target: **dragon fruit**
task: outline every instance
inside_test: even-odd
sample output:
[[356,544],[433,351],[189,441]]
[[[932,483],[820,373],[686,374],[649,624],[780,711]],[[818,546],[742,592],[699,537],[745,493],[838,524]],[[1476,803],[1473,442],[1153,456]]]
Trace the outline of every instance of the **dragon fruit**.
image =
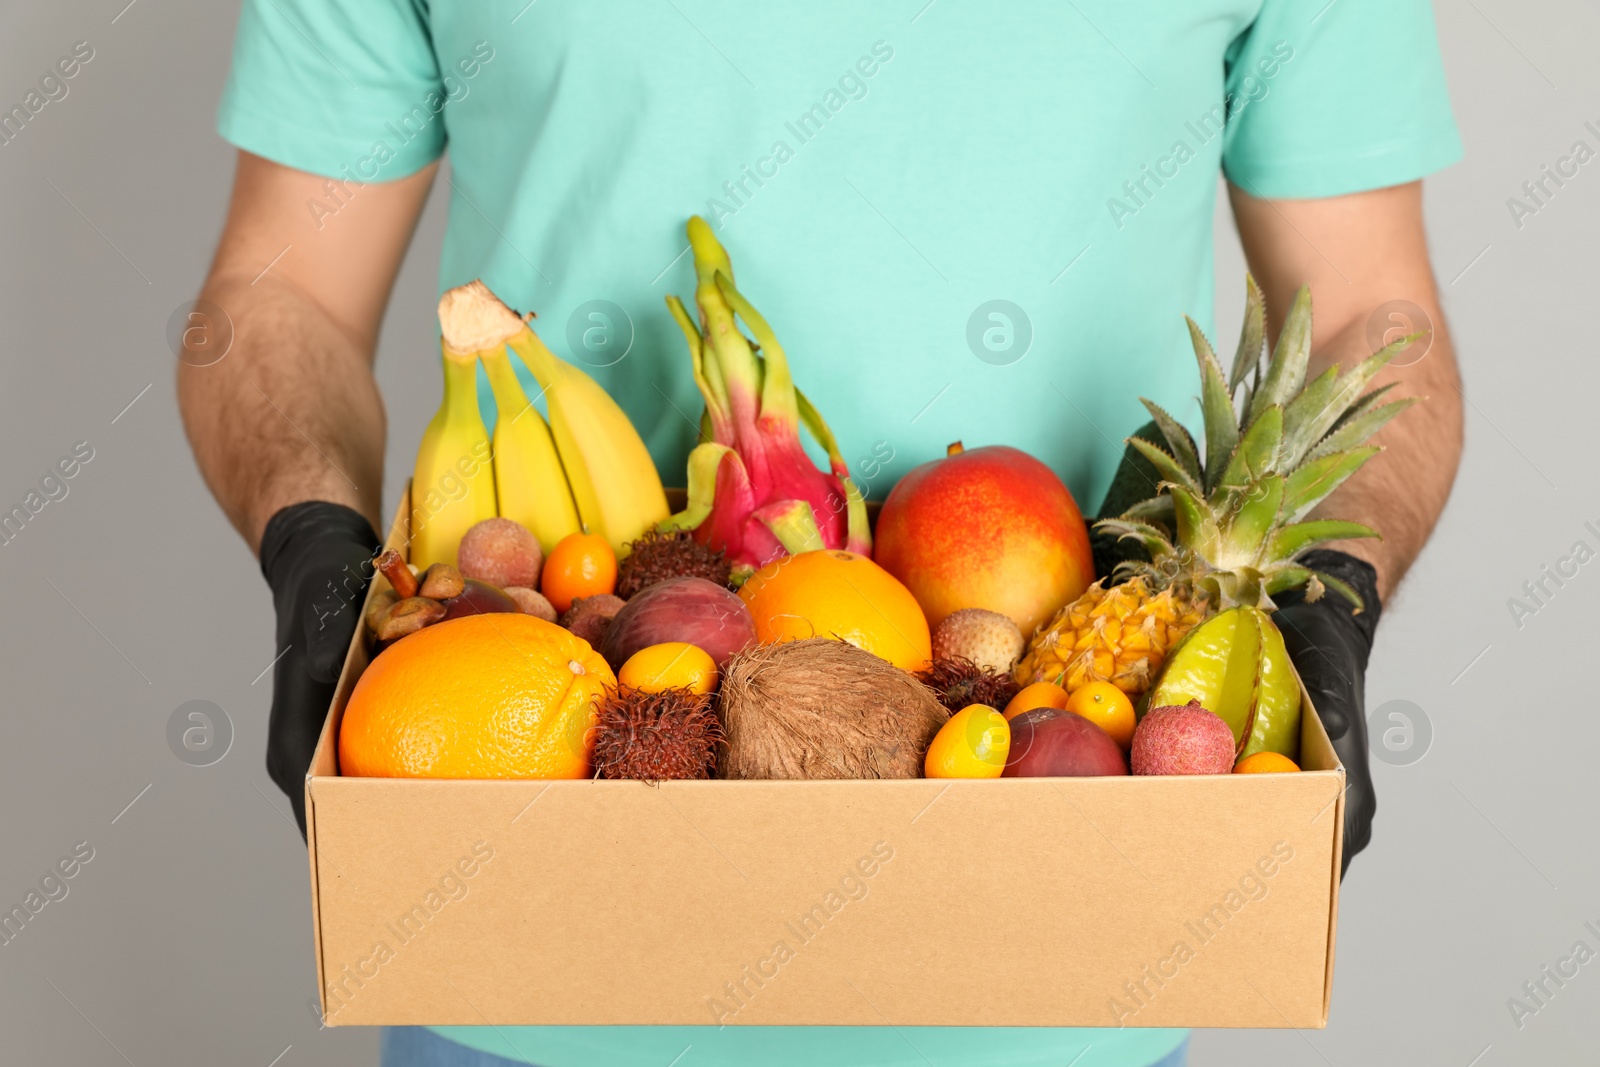
[[[820,413],[795,387],[785,353],[764,318],[736,289],[729,257],[705,220],[695,215],[686,226],[697,274],[696,302],[701,323],[697,328],[681,300],[671,295],[666,300],[688,343],[695,381],[705,400],[700,442],[688,457],[688,507],[662,524],[662,530],[688,529],[699,542],[726,553],[737,581],[781,556],[819,548],[842,548],[865,555],[872,549],[864,497],[851,480],[836,440]],[[831,470],[820,471],[803,450],[798,431],[802,423],[827,453]],[[735,318],[742,319],[756,338],[753,343],[740,330]]]

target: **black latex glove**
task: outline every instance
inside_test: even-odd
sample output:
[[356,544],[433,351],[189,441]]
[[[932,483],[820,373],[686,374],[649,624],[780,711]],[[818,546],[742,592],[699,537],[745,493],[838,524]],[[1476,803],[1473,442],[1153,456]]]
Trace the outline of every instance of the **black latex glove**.
[[1279,610],[1271,616],[1283,635],[1289,655],[1301,677],[1347,774],[1342,876],[1354,855],[1369,843],[1376,802],[1370,767],[1364,698],[1365,673],[1381,609],[1373,566],[1337,550],[1317,549],[1300,557],[1306,566],[1344,580],[1362,596],[1366,608],[1357,615],[1344,597],[1330,589],[1316,602],[1306,602],[1304,589],[1276,595]]
[[[1362,560],[1336,550],[1318,549],[1301,557],[1307,566],[1348,582],[1363,598],[1366,610],[1354,615],[1351,604],[1331,588],[1315,603],[1306,603],[1303,590],[1275,595],[1279,609],[1272,617],[1284,636],[1286,648],[1308,691],[1347,775],[1342,876],[1354,855],[1369,843],[1376,802],[1370,771],[1364,703],[1365,673],[1381,608],[1374,569]],[[1136,503],[1152,496],[1161,477],[1149,460],[1128,447],[1097,516],[1114,518]],[[1120,560],[1146,558],[1137,540],[1096,532],[1090,535],[1097,574],[1109,578]],[[1153,421],[1134,434],[1166,448],[1165,440]]]
[[380,542],[367,519],[349,507],[322,501],[294,504],[275,513],[266,526],[260,548],[260,566],[273,594],[276,617],[275,654],[281,654],[274,668],[267,757],[269,775],[290,800],[303,837],[307,831],[304,803],[305,777],[352,637],[358,623]]

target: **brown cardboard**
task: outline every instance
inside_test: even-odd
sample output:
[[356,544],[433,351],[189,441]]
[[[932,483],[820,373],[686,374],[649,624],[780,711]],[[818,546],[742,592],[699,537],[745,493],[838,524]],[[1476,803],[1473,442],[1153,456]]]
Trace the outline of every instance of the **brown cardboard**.
[[[1331,982],[1345,775],[1306,697],[1300,774],[1195,777],[783,782],[478,781],[340,778],[335,745],[342,709],[368,655],[357,635],[307,779],[308,834],[319,981],[327,1024],[741,1024],[1323,1027]],[[389,541],[404,551],[406,501]]]

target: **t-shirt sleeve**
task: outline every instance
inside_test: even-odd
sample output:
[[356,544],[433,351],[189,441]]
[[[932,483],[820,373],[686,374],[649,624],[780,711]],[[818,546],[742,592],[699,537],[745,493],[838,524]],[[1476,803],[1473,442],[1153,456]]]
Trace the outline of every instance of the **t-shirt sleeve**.
[[244,0],[234,44],[231,72],[219,110],[218,129],[222,136],[237,147],[290,167],[329,176],[360,171],[362,180],[394,180],[414,172],[440,156],[445,144],[441,80],[427,20],[427,0]]
[[1326,4],[1301,0],[1265,0],[1257,19],[1228,49],[1226,85],[1230,107],[1222,165],[1227,178],[1249,194],[1267,198],[1310,198],[1334,196],[1415,181],[1458,160],[1463,152],[1449,103],[1431,7],[1426,0],[1333,0]]

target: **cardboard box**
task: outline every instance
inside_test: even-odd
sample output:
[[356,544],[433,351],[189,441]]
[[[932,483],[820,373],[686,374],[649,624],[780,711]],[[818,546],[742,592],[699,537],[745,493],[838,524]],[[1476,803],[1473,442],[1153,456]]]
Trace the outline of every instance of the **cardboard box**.
[[[985,780],[604,782],[600,781],[363,779],[339,776],[336,739],[345,702],[369,657],[362,633],[352,645],[306,781],[313,924],[323,1013],[328,1025],[693,1024],[1315,1027],[1326,1025],[1333,966],[1345,775],[1307,698],[1303,698],[1302,774]],[[388,545],[405,552],[408,501],[403,500]]]

